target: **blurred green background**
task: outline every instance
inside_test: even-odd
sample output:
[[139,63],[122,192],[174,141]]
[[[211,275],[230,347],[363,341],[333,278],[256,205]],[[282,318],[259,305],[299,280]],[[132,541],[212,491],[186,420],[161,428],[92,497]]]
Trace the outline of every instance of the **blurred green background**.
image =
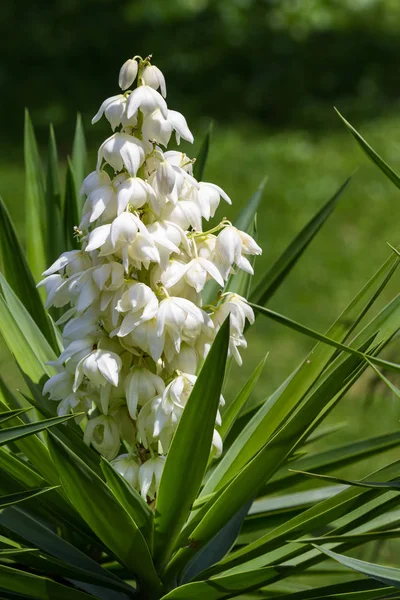
[[[216,122],[205,178],[222,186],[233,199],[232,211],[225,204],[218,215],[234,217],[265,176],[269,176],[257,225],[263,254],[256,264],[258,276],[275,260],[294,236],[350,174],[354,174],[352,185],[342,198],[337,209],[269,306],[318,330],[324,331],[390,252],[385,242],[399,244],[399,191],[369,163],[341,123],[333,109],[335,105],[395,169],[400,167],[400,36],[400,5],[397,0],[198,0],[59,0],[55,2],[33,1],[29,4],[3,0],[0,27],[0,152],[0,190],[24,238],[23,108],[28,105],[41,146],[46,143],[49,123],[54,123],[59,147],[64,158],[70,151],[76,112],[81,111],[89,146],[90,170],[94,169],[96,148],[108,133],[107,122],[91,127],[90,120],[103,99],[118,92],[117,79],[120,66],[130,55],[153,53],[153,61],[166,74],[169,106],[184,113],[196,138],[194,148],[187,144],[181,147],[191,156],[195,156],[210,120]],[[244,382],[255,362],[270,353],[255,399],[260,401],[296,367],[313,342],[262,318],[248,335],[249,347],[244,354],[244,368],[233,370],[228,394]],[[400,416],[398,402],[369,375],[344,401],[331,418],[347,423],[340,435],[350,438],[372,428],[378,433],[397,427]],[[17,379],[4,352],[1,361],[3,375],[11,383]],[[386,301],[398,291],[398,276],[385,294]],[[366,410],[378,398],[385,410]],[[390,351],[398,362],[395,343]]]

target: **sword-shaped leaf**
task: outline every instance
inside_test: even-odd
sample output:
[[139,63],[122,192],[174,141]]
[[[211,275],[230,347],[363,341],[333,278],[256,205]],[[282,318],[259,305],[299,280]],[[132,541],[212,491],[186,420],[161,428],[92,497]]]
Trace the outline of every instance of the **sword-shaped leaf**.
[[229,319],[227,319],[220,329],[203,365],[186,405],[169,449],[157,496],[155,515],[155,554],[158,564],[163,564],[181,528],[185,522],[200,488],[206,468],[211,448],[216,416],[220,400],[221,391],[224,378],[229,339]]

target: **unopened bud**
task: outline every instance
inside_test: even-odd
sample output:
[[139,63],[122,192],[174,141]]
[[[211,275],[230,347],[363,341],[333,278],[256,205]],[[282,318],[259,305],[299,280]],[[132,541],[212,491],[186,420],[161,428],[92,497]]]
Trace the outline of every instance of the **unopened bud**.
[[126,90],[132,85],[136,78],[138,70],[138,62],[134,59],[128,59],[122,66],[120,70],[119,77],[119,85],[122,90]]

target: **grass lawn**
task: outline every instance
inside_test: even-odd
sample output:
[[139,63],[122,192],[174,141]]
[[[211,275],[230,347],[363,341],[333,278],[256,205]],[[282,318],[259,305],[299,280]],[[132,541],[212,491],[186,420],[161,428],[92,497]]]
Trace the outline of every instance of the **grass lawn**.
[[[239,130],[215,128],[205,179],[221,185],[233,199],[232,209],[223,202],[218,217],[228,216],[232,220],[263,178],[268,176],[262,207],[258,216],[259,240],[264,254],[256,262],[256,279],[276,259],[293,237],[349,175],[353,175],[353,182],[342,198],[336,210],[271,302],[270,307],[320,331],[324,331],[388,255],[387,240],[394,245],[400,243],[400,192],[368,161],[346,130],[321,132],[317,137],[302,131],[285,132],[273,135],[254,126]],[[308,339],[261,317],[248,336],[249,347],[244,354],[244,367],[233,371],[227,393],[231,393],[244,383],[252,367],[269,351],[269,357],[254,399],[262,399],[297,365],[312,344]],[[400,169],[400,118],[390,117],[366,124],[353,123],[394,169]],[[21,163],[9,162],[4,151],[0,167],[0,192],[7,204],[19,230],[23,233],[23,211],[24,177],[21,152]],[[364,427],[368,419],[361,418],[370,387],[364,386],[337,410],[336,419],[351,417],[354,426]],[[379,431],[393,425],[393,416],[398,420],[400,413],[389,398],[391,417],[378,423],[372,409],[371,423]],[[2,372],[10,384],[16,379],[5,352],[0,355]],[[385,296],[386,300],[398,292],[400,278],[396,276]],[[189,154],[196,154],[202,134],[194,148],[184,147]],[[90,163],[95,166],[94,152]]]

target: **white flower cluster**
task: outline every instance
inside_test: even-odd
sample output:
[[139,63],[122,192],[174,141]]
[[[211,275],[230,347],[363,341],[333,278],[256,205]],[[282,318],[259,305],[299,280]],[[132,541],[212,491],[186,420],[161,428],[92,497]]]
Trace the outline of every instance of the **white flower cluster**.
[[[230,354],[241,364],[239,348],[247,346],[243,333],[246,318],[253,323],[254,315],[245,299],[234,293],[220,293],[214,305],[202,306],[201,293],[207,281],[214,279],[222,288],[235,267],[253,273],[247,256],[261,254],[261,249],[252,238],[225,220],[209,231],[203,231],[202,221],[213,217],[221,198],[231,204],[229,197],[215,184],[196,181],[192,173],[193,161],[181,152],[164,150],[174,130],[178,145],[181,139],[194,142],[184,116],[167,108],[164,75],[146,58],[135,57],[125,62],[120,71],[119,84],[123,92],[104,101],[92,122],[105,115],[114,132],[99,148],[97,168],[83,181],[82,192],[86,197],[79,229],[81,249],[63,253],[44,274],[43,284],[47,293],[47,307],[71,306],[62,317],[64,350],[54,364],[58,372],[46,382],[43,393],[59,402],[58,413],[83,412],[84,439],[114,464],[115,468],[150,502],[154,498],[172,437],[196,379],[196,373],[225,318],[230,315]],[[222,450],[222,441],[216,429],[213,441],[217,456]],[[127,90],[136,80],[137,86],[133,91]]]

